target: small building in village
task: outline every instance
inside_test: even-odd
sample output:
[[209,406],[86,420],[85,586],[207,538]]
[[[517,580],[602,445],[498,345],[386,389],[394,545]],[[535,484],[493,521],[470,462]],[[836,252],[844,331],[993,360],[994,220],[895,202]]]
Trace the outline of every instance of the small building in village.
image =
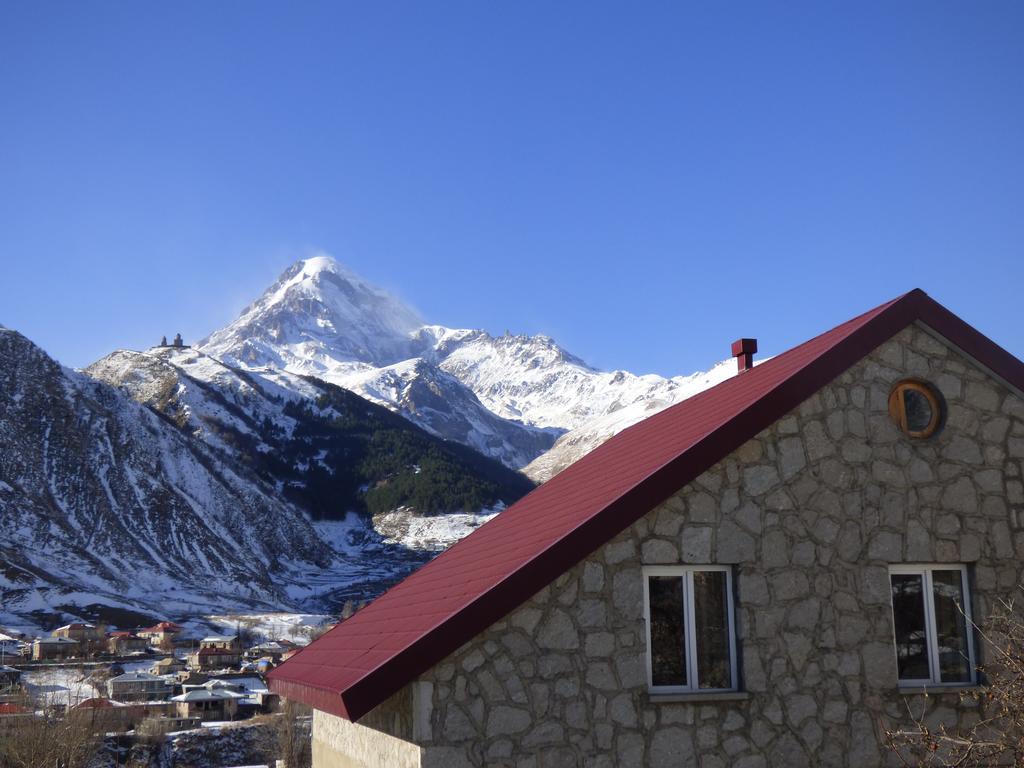
[[110,679],[107,683],[110,698],[122,702],[158,701],[167,699],[172,691],[166,679],[159,676],[139,671],[125,673]]
[[176,696],[170,700],[176,703],[178,718],[197,718],[203,721],[227,721],[235,719],[238,714],[239,695],[230,691],[219,688],[199,687]]
[[62,638],[70,639],[79,643],[94,642],[102,642],[107,638],[104,627],[86,623],[70,623],[52,631],[52,636]]
[[240,638],[236,635],[213,635],[202,638],[200,642],[200,648],[212,648],[230,650],[241,650],[241,643]]
[[138,630],[135,634],[139,637],[146,639],[151,645],[163,648],[172,646],[176,640],[185,629],[174,622],[164,621],[150,627]]
[[76,657],[81,654],[82,649],[78,641],[64,637],[44,637],[35,639],[32,644],[32,659],[37,661],[44,660],[59,660]]
[[183,671],[187,668],[185,663],[181,660],[173,656],[169,656],[154,663],[151,669],[151,673],[155,675],[173,675]]
[[270,672],[270,690],[313,706],[314,768],[517,766],[829,766],[869,768],[889,760],[878,726],[905,727],[911,707],[935,726],[974,723],[977,704],[959,695],[979,685],[977,668],[988,652],[980,628],[998,601],[1015,595],[1024,561],[1024,364],[917,289],[755,366],[753,339],[734,344],[739,374],[616,435]]
[[283,655],[294,649],[295,646],[275,641],[266,641],[246,649],[244,656],[248,661],[255,661],[260,659],[267,658],[276,663],[280,661]]
[[5,636],[0,636],[0,664],[9,661],[15,660],[31,655],[31,643]]
[[111,654],[122,655],[147,651],[151,647],[148,640],[128,631],[116,631],[109,634],[107,640],[107,649]]
[[195,671],[208,671],[234,668],[240,665],[242,658],[242,651],[237,648],[209,647],[202,647],[187,656],[188,668]]
[[0,665],[0,695],[7,694],[20,690],[22,673],[18,669],[5,665]]

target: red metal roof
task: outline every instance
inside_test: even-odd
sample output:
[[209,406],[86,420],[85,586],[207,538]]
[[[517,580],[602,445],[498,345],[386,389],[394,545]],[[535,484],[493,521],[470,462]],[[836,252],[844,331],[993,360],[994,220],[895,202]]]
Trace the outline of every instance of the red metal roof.
[[163,621],[152,627],[147,628],[137,631],[140,632],[154,633],[163,632],[179,632],[183,630],[183,627],[172,622]]
[[283,663],[269,674],[270,690],[354,721],[507,613],[721,459],[796,406],[907,325],[918,320],[983,365],[1002,380],[1024,392],[1024,365],[917,289],[876,308],[716,386],[671,407],[616,435]]

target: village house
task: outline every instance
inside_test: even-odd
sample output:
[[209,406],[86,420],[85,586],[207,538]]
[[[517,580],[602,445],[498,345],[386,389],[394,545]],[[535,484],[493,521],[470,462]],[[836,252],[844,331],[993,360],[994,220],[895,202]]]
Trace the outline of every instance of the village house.
[[174,656],[171,656],[155,662],[151,670],[152,674],[157,675],[172,675],[186,670],[186,664]]
[[174,622],[163,621],[151,627],[139,630],[134,634],[147,640],[153,645],[157,647],[168,647],[172,645],[177,638],[185,629]]
[[187,656],[189,670],[202,671],[226,669],[236,667],[241,663],[242,652],[239,648],[207,647],[202,647]]
[[120,702],[157,701],[167,699],[171,692],[170,686],[164,678],[144,672],[137,671],[127,673],[111,678],[107,683],[110,698]]
[[53,630],[51,634],[55,637],[70,639],[80,643],[103,641],[106,639],[105,629],[91,624],[83,623],[72,623]]
[[753,339],[734,344],[739,374],[616,435],[269,673],[270,690],[313,706],[313,766],[617,766],[877,766],[890,760],[878,725],[906,726],[908,709],[953,726],[977,718],[976,704],[958,695],[980,684],[976,670],[988,653],[971,620],[982,624],[999,599],[1014,595],[1024,560],[1024,364],[917,289],[755,366]]
[[240,676],[234,675],[209,679],[202,683],[186,683],[182,685],[182,693],[201,688],[209,690],[218,690],[230,692],[238,697],[238,712],[240,716],[250,716],[259,711],[269,711],[273,704],[277,702],[279,697],[269,691],[264,680],[258,676]]
[[203,638],[200,642],[200,648],[212,648],[228,650],[241,650],[241,645],[240,638],[236,635],[215,635]]
[[32,660],[57,660],[78,657],[81,652],[80,644],[75,640],[64,637],[43,637],[34,640],[32,646]]
[[13,667],[4,665],[0,665],[0,694],[8,694],[21,689],[21,672]]
[[295,647],[276,641],[267,641],[251,647],[246,650],[244,655],[247,660],[254,661],[264,658],[268,658],[275,663],[279,662],[283,656]]
[[5,636],[0,638],[0,665],[6,661],[16,660],[21,658],[30,654],[31,650],[31,644]]
[[107,647],[109,652],[116,655],[122,655],[139,652],[144,652],[149,650],[150,645],[148,640],[127,631],[117,631],[109,634],[107,641]]
[[190,690],[171,699],[177,705],[177,716],[181,718],[197,718],[203,721],[226,721],[235,719],[238,713],[238,703],[240,697],[236,694],[220,688],[212,688],[202,687]]

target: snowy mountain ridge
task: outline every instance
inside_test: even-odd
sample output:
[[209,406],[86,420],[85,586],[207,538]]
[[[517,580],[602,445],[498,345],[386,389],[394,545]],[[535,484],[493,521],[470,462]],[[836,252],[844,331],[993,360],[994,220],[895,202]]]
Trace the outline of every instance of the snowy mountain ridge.
[[[483,330],[457,329],[421,322],[417,313],[352,273],[329,256],[320,255],[294,264],[232,323],[200,342],[202,351],[233,366],[263,371],[273,369],[316,376],[358,393],[405,416],[433,434],[465,444],[518,469],[546,453],[560,436],[634,405],[630,413],[651,413],[730,376],[727,366],[717,366],[710,372],[670,378],[594,369],[544,335],[492,335]],[[598,435],[630,419],[605,419]]]
[[0,613],[25,615],[63,605],[100,604],[133,611],[162,603],[165,609],[185,612],[202,605],[258,605],[281,607],[290,604],[286,586],[299,572],[328,567],[335,555],[317,537],[302,512],[242,467],[229,465],[149,410],[112,387],[59,365],[18,332],[0,329],[0,512],[4,533],[0,553]]

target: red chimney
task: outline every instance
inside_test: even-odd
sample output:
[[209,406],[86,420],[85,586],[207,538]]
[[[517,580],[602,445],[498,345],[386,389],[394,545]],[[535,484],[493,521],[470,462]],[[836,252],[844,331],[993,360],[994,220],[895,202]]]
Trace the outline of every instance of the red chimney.
[[757,351],[757,340],[752,338],[742,338],[732,343],[732,355],[737,359],[737,367],[739,372],[743,372],[753,367],[753,356]]

